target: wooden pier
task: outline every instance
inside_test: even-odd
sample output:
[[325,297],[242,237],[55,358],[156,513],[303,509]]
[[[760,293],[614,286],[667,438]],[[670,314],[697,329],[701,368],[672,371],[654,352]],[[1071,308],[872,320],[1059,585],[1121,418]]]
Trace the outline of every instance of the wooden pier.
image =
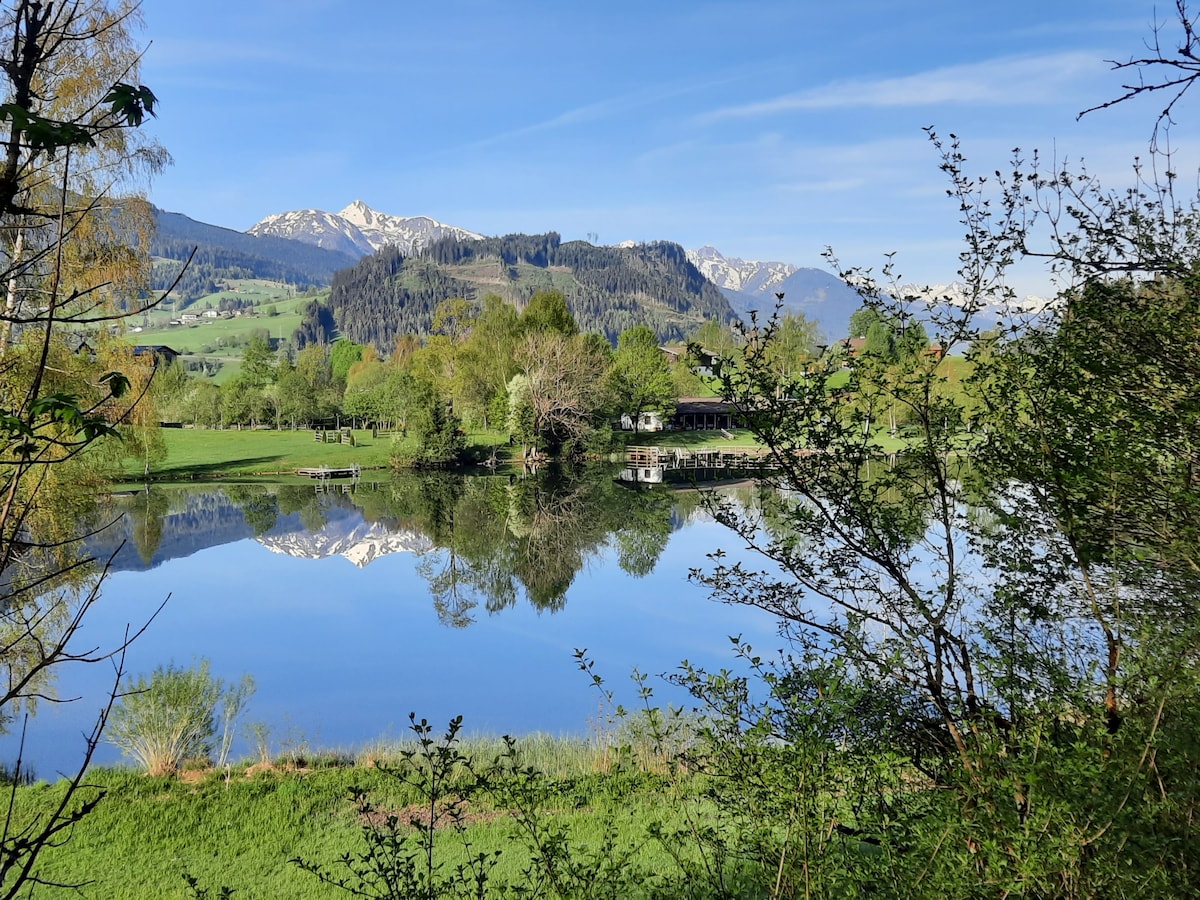
[[295,471],[297,475],[321,480],[350,478],[357,479],[361,476],[361,465],[354,464],[349,466],[341,467],[333,467],[327,466],[300,468]]
[[770,451],[766,448],[714,448],[695,450],[673,447],[640,446],[627,448],[624,469],[619,477],[620,481],[653,484],[664,482],[668,472],[690,472],[743,471],[758,470],[769,464]]

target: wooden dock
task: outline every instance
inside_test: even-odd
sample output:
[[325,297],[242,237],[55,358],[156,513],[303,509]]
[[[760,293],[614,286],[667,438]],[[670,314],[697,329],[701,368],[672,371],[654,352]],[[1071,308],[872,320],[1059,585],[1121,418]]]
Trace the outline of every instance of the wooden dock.
[[766,448],[714,448],[697,450],[669,447],[639,446],[626,449],[625,466],[619,477],[620,481],[654,484],[663,482],[668,472],[742,472],[758,470],[769,464],[770,451]]
[[361,465],[354,464],[349,466],[341,467],[333,467],[327,466],[300,468],[295,471],[297,475],[321,480],[350,478],[357,479],[361,476]]

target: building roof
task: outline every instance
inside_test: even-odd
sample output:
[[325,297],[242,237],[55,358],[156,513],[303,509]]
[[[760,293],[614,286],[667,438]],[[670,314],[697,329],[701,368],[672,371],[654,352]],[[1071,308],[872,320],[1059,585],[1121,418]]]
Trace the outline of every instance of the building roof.
[[733,405],[729,402],[720,398],[706,397],[680,397],[675,408],[675,415],[726,414],[733,411]]

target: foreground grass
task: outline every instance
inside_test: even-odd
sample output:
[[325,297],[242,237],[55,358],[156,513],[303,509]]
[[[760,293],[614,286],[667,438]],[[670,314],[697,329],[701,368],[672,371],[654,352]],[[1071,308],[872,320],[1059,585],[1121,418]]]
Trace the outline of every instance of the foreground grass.
[[[318,766],[312,759],[304,762],[312,768],[245,768],[180,778],[150,778],[126,769],[95,769],[88,782],[108,793],[95,812],[80,825],[67,845],[46,852],[43,877],[62,883],[91,882],[88,895],[133,899],[188,897],[181,874],[187,871],[215,895],[221,885],[234,888],[238,898],[324,898],[342,895],[288,861],[298,856],[334,871],[339,857],[364,853],[363,824],[349,799],[352,787],[369,790],[378,808],[406,820],[418,812],[419,795],[371,765],[375,752],[354,765]],[[598,852],[607,835],[632,853],[625,863],[631,873],[643,873],[648,892],[655,873],[672,871],[672,859],[647,835],[654,822],[672,824],[670,790],[662,777],[640,766],[605,772],[602,751],[582,741],[535,738],[526,747],[522,758],[540,767],[549,762],[545,815],[564,828],[576,846]],[[500,852],[492,883],[522,884],[530,857],[512,809],[497,808],[485,797],[470,802],[468,835],[472,854]],[[63,787],[41,783],[16,791],[16,820],[49,809]],[[439,856],[451,866],[463,856],[461,837],[448,828],[439,832]],[[474,759],[489,762],[501,745],[478,742],[468,749]],[[638,889],[621,895],[638,896]]]
[[[411,437],[394,444],[391,437],[373,438],[368,430],[354,430],[355,445],[317,442],[312,431],[172,429],[160,429],[168,452],[165,459],[151,465],[151,477],[156,480],[186,480],[198,478],[289,474],[302,467],[343,467],[357,464],[364,469],[387,469],[395,449],[415,451],[416,443]],[[507,440],[497,433],[468,434],[468,455],[480,460],[486,458],[491,448]],[[136,481],[143,478],[144,462],[132,458],[125,465],[125,476]]]

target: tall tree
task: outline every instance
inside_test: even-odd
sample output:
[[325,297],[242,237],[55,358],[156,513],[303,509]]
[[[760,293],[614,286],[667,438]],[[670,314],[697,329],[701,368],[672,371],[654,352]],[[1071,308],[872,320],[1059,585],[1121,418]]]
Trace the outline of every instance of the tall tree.
[[[765,353],[750,353],[725,375],[726,387],[770,452],[773,484],[784,483],[787,494],[765,493],[765,515],[749,516],[733,505],[716,505],[716,516],[776,563],[774,569],[723,562],[704,576],[718,597],[778,614],[796,652],[794,665],[771,677],[813,687],[818,707],[847,683],[906,708],[905,724],[881,721],[869,727],[871,742],[935,785],[855,821],[854,836],[897,851],[885,868],[861,867],[838,890],[913,884],[937,857],[944,891],[1081,896],[1186,892],[1199,859],[1189,838],[1200,795],[1196,747],[1200,586],[1195,547],[1200,527],[1195,356],[1198,252],[1193,240],[1200,209],[1159,207],[1152,217],[1138,192],[1112,192],[1066,171],[1047,176],[1018,165],[997,199],[981,196],[980,183],[964,174],[957,145],[938,145],[967,234],[959,277],[969,296],[935,312],[942,346],[971,346],[970,403],[950,388],[945,362],[910,345],[907,358],[892,362],[881,352],[826,363],[792,382],[785,398]],[[1042,317],[1013,319],[1001,333],[983,342],[973,312],[1006,293],[1004,274],[1015,258],[1043,252],[1073,284]],[[854,269],[845,274],[882,313],[867,335],[912,321],[900,287]],[[909,424],[903,452],[886,456],[871,424],[888,406],[904,410]],[[1069,210],[1045,245],[1028,226],[1030,206]],[[1155,856],[1154,869],[1134,875],[1111,864],[1131,841]],[[803,719],[782,717],[755,723],[790,743],[801,740]],[[1144,274],[1138,281],[1112,275],[1130,269]],[[844,808],[866,809],[843,794]]]
[[579,335],[567,336],[552,330],[527,334],[517,349],[517,363],[525,380],[526,397],[532,416],[532,432],[537,440],[554,450],[565,445],[579,450],[594,426],[595,417],[602,406],[605,359]]
[[571,336],[579,333],[579,328],[567,305],[565,297],[560,291],[539,291],[532,296],[521,315],[522,330],[527,334],[532,333],[552,332],[565,336]]
[[629,415],[636,428],[644,412],[656,411],[666,420],[673,413],[676,400],[675,385],[666,356],[660,349],[656,335],[648,326],[640,325],[622,332],[618,340],[618,345],[606,377],[613,412],[618,415]]
[[[0,281],[6,294],[0,314],[0,607],[5,609],[0,638],[0,720],[11,723],[45,693],[57,667],[65,663],[113,661],[116,672],[111,697],[115,698],[127,641],[107,650],[80,648],[72,641],[98,598],[102,572],[95,571],[79,543],[91,517],[87,494],[103,455],[95,452],[128,419],[139,394],[127,390],[140,373],[96,370],[67,342],[68,329],[118,319],[142,308],[133,291],[148,265],[137,231],[122,216],[136,205],[122,205],[105,192],[111,184],[128,188],[131,178],[162,163],[163,152],[131,131],[155,108],[154,94],[136,82],[138,55],[128,34],[137,5],[87,0],[60,3],[17,0],[0,8],[0,68],[5,82],[0,113],[0,225],[3,241]],[[96,806],[98,794],[85,799],[77,793],[110,711],[110,701],[81,745],[81,762],[54,813],[21,827],[10,816],[0,828],[0,897],[28,895],[40,881],[37,861],[42,850],[69,839],[74,826]]]

